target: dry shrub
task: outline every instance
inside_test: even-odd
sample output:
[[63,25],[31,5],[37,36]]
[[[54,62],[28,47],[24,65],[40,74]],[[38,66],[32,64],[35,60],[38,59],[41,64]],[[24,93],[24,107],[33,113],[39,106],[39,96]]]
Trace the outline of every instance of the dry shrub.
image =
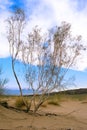
[[43,107],[47,107],[47,104],[49,103],[45,102],[40,106]]
[[49,99],[48,104],[53,105],[60,106],[60,105],[57,100],[50,100]]
[[15,104],[16,107],[21,108],[25,106],[25,104],[23,100],[24,99],[20,97],[16,99]]
[[4,106],[4,107],[8,108],[8,104],[7,101],[1,101],[0,99],[0,105]]

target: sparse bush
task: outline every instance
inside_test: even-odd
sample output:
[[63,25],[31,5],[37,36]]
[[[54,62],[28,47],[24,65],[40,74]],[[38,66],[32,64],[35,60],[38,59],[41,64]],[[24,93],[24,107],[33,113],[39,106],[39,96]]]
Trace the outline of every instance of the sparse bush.
[[4,107],[8,108],[8,104],[7,101],[0,101],[0,105],[4,106]]
[[57,100],[51,100],[47,102],[49,103],[47,104],[53,105],[60,106],[60,105]]
[[0,84],[0,95],[3,95],[4,93],[4,86],[3,88]]
[[0,66],[0,95],[3,95],[5,90],[5,86],[8,82],[8,79],[4,78],[2,78],[2,73],[3,75],[2,68]]
[[45,102],[41,105],[41,107],[45,107],[43,108],[47,107],[47,104],[49,103]]
[[15,104],[16,107],[21,108],[25,106],[25,104],[22,98],[20,97],[16,99]]

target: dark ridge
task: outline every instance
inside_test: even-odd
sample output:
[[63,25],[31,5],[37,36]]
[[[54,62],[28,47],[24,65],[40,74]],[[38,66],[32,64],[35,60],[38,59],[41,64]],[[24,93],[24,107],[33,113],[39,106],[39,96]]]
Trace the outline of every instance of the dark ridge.
[[79,89],[68,90],[57,92],[52,92],[51,95],[56,94],[67,94],[71,95],[78,94],[87,94],[87,88],[81,88]]

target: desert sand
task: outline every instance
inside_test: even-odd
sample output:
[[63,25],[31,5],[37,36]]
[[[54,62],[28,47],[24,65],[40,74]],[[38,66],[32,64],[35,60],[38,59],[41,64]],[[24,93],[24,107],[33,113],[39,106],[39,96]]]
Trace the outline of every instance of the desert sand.
[[15,110],[6,108],[0,105],[0,130],[87,130],[87,101],[76,101],[68,100],[60,103],[60,106],[50,105],[45,106],[47,107],[41,107],[38,112],[40,114],[36,114],[35,116],[28,113],[26,113],[22,111]]

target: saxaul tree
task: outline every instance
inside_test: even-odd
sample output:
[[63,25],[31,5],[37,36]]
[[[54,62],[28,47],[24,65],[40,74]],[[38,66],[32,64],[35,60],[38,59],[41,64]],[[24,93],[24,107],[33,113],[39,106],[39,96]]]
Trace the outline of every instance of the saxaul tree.
[[17,74],[16,67],[17,60],[20,58],[19,53],[20,53],[22,52],[21,47],[22,45],[23,47],[24,41],[23,43],[22,35],[25,23],[25,15],[24,11],[18,8],[17,8],[11,17],[7,19],[8,26],[7,30],[8,29],[7,33],[7,37],[9,44],[9,50],[11,58],[12,68],[14,76],[20,91],[20,95],[22,98],[24,102],[28,112],[28,107],[23,97],[21,82],[20,83],[19,78]]
[[[65,22],[63,22],[60,26],[53,29],[46,34],[43,34],[38,26],[34,27],[32,31],[28,33],[26,42],[23,41],[22,35],[24,27],[25,21],[25,16],[23,11],[21,10],[17,10],[12,17],[11,17],[7,20],[8,22],[8,38],[10,54],[12,59],[12,67],[15,78],[18,85],[19,86],[20,94],[22,97],[27,108],[27,111],[30,111],[32,109],[35,114],[44,101],[46,101],[51,92],[56,91],[54,90],[58,91],[62,89],[66,86],[66,82],[65,77],[68,71],[75,63],[77,58],[80,54],[81,51],[85,50],[81,42],[81,36],[72,37],[71,32],[71,25]],[[29,90],[32,90],[33,94],[32,93],[32,98],[30,98],[28,103],[26,103],[23,97],[22,88],[22,87],[15,69],[16,60],[21,60],[23,64],[24,62],[25,68],[25,78],[29,86]],[[37,93],[38,95],[38,101],[37,98]]]
[[[81,51],[85,50],[84,46],[81,43],[81,36],[73,37],[72,36],[70,32],[71,25],[63,21],[60,27],[57,27],[49,32],[50,33],[44,36],[41,35],[41,30],[36,26],[31,33],[28,34],[28,40],[27,47],[28,51],[27,56],[28,57],[24,58],[29,65],[27,70],[26,72],[26,76],[25,76],[31,90],[32,88],[33,92],[33,96],[30,103],[30,105],[31,107],[33,103],[34,108],[34,112],[36,112],[42,104],[45,100],[46,101],[51,92],[55,91],[59,91],[65,88],[65,86],[69,85],[69,82],[66,81],[65,77],[69,69],[75,65],[77,58],[80,55]],[[36,71],[32,66],[32,64],[36,65]],[[37,95],[39,92],[39,98],[37,102]],[[25,52],[26,54],[26,51]],[[71,85],[71,82],[70,83]]]
[[6,33],[8,33],[7,37],[9,44],[9,50],[12,61],[12,69],[17,83],[19,87],[20,93],[21,97],[22,95],[22,91],[21,86],[16,73],[15,67],[15,63],[18,57],[18,53],[20,52],[20,47],[22,43],[21,36],[23,30],[24,24],[25,16],[23,11],[19,9],[17,9],[14,14],[13,16],[12,16],[7,20],[8,24],[8,32]]

